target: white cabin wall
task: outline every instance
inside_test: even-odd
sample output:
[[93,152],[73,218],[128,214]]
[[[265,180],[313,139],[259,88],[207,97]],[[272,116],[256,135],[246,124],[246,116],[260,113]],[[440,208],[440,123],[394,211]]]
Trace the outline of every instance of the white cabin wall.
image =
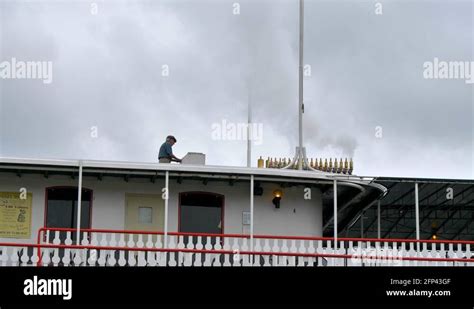
[[[322,206],[321,191],[316,188],[311,188],[311,199],[304,199],[304,190],[305,186],[301,185],[288,188],[281,188],[275,184],[264,183],[262,186],[264,190],[263,195],[255,197],[254,234],[286,235],[291,236],[322,236]],[[272,202],[274,189],[280,189],[283,194],[280,204],[280,208],[276,209]]]
[[113,177],[104,177],[101,182],[96,178],[84,177],[82,186],[93,190],[92,219],[92,228],[103,229],[124,229],[125,223],[125,195],[128,193],[153,194],[161,194],[164,186],[164,180],[157,179],[153,184],[150,180],[144,179],[131,179],[127,183],[123,178]]
[[[280,188],[277,184],[263,183],[264,192],[262,196],[254,196],[254,234],[308,236],[322,236],[322,206],[320,189],[312,188],[312,200],[304,200],[304,185],[287,188]],[[111,229],[124,229],[125,201],[125,193],[161,194],[165,183],[163,177],[159,178],[153,183],[148,179],[138,179],[132,178],[126,183],[123,178],[105,177],[101,181],[94,177],[83,177],[83,187],[93,190],[92,215],[92,228]],[[174,179],[170,179],[168,231],[173,232],[178,230],[178,211],[179,193],[189,191],[202,191],[223,194],[225,199],[224,233],[234,233],[239,234],[248,232],[248,228],[244,228],[242,224],[242,213],[250,210],[250,192],[249,183],[236,183],[231,187],[228,182],[221,182],[209,181],[206,186],[200,181],[187,180],[184,178],[181,185]],[[79,180],[66,176],[51,176],[47,179],[42,175],[23,174],[21,178],[12,173],[0,173],[0,191],[18,192],[23,187],[33,194],[32,211],[31,239],[0,238],[0,242],[35,242],[38,229],[44,225],[45,197],[45,188],[55,186],[77,186]],[[272,203],[273,196],[272,191],[279,188],[283,191],[280,209],[276,209]]]

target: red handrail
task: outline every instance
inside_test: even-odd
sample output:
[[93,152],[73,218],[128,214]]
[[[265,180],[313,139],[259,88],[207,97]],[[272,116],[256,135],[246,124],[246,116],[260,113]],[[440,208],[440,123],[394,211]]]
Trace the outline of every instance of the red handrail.
[[[290,252],[265,252],[245,251],[217,250],[214,249],[210,250],[178,248],[173,249],[169,248],[147,248],[104,246],[65,245],[43,244],[4,243],[0,243],[0,246],[20,247],[47,248],[81,249],[102,250],[120,251],[171,252],[196,253],[221,254],[235,254],[237,253],[241,255],[266,255],[283,256],[306,257],[317,257],[340,258],[346,259],[347,258],[363,258],[367,256],[363,255],[335,254],[306,253]],[[474,262],[473,258],[466,259],[458,258],[438,258],[416,257],[398,257],[398,256],[392,259],[395,260],[422,261],[443,262]],[[381,257],[378,259],[390,259],[387,257]]]
[[[337,238],[337,241],[372,242],[386,242],[425,243],[471,244],[474,245],[474,241],[450,240],[427,240],[405,239],[389,239],[367,238]],[[160,231],[121,230],[105,229],[80,229],[81,232],[102,233],[134,234],[160,235],[164,235],[164,232]],[[195,233],[173,232],[168,232],[168,235],[175,236],[195,236],[208,237],[235,238],[250,238],[250,234],[229,234],[207,233]],[[296,236],[259,235],[254,235],[253,238],[258,239],[277,239],[300,240],[312,240],[333,241],[334,237],[318,237]],[[47,230],[54,231],[69,231],[74,232],[78,230],[74,228],[59,228],[41,227],[38,232],[38,244],[40,237],[40,233]]]
[[[463,241],[427,240],[405,239],[388,239],[366,238],[337,238],[338,241],[369,242],[377,242],[381,243],[386,242],[392,243],[396,242],[415,243],[432,243],[455,244],[474,244],[474,241]],[[125,230],[103,229],[90,229],[80,229],[80,232],[93,233],[101,233],[130,234],[134,235],[138,234],[147,235],[164,235],[164,232],[160,231]],[[251,235],[245,234],[229,234],[207,233],[195,233],[173,232],[169,232],[168,235],[173,236],[193,236],[210,237],[233,238],[245,238],[249,239]],[[299,240],[334,241],[334,238],[328,237],[317,237],[295,236],[260,235],[254,235],[253,238],[258,239],[274,239]],[[78,230],[74,228],[63,228],[43,227],[38,230],[37,243],[39,246],[42,233],[46,231],[75,232]],[[40,249],[40,247],[37,247],[39,259],[38,265],[41,266],[42,260]],[[185,252],[181,249],[170,249],[170,252],[180,251]],[[208,250],[201,250],[205,253],[212,253]],[[274,252],[270,255],[286,255],[284,254],[276,254]],[[110,247],[116,250],[122,247]],[[266,255],[263,253],[254,253],[257,254]],[[292,254],[292,256],[297,256],[299,255]],[[466,261],[466,259],[461,259],[462,261]],[[335,257],[333,254],[329,256]],[[41,245],[44,247],[48,245]],[[164,251],[169,249],[163,249]],[[436,259],[438,262],[440,259]],[[351,255],[350,257],[355,257]]]

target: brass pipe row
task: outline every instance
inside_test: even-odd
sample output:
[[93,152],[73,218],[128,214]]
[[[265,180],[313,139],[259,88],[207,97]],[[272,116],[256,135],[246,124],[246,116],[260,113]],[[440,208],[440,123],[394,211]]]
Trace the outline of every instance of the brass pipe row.
[[[342,158],[339,159],[339,164],[337,159],[332,160],[332,158],[327,159],[326,157],[323,164],[323,158],[316,159],[310,158],[309,165],[314,169],[319,170],[325,172],[337,173],[348,174],[352,174],[353,170],[353,161],[351,157],[349,160],[345,157],[344,162]],[[274,158],[268,157],[265,161],[261,156],[257,163],[258,168],[282,168],[286,166],[291,162],[291,158]],[[290,168],[297,169],[298,161]]]

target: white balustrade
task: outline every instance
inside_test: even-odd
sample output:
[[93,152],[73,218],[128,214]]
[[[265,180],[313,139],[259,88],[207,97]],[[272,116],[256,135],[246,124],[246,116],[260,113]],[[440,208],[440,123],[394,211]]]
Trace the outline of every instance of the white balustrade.
[[[223,257],[223,261],[222,266],[227,267],[233,266],[232,265],[232,264],[234,256],[229,254],[224,254]],[[230,238],[225,237],[222,241],[223,241],[223,243],[222,250],[226,251],[230,251],[232,250],[230,244]]]
[[[254,239],[254,244],[253,248],[255,252],[261,252],[262,250],[261,244],[261,240],[259,238],[255,238],[257,239]],[[255,255],[253,255],[253,266],[261,266],[261,260],[262,256],[257,254]]]
[[22,267],[23,266],[28,266],[28,261],[29,263],[30,258],[28,254],[28,248],[23,248],[21,249],[22,253],[20,259]]
[[[308,254],[315,254],[316,252],[316,250],[314,246],[314,241],[310,239],[308,248],[307,250]],[[312,257],[308,257],[307,259],[308,261],[308,265],[306,265],[310,267],[314,266],[314,264],[316,260],[316,258]]]
[[12,251],[10,257],[11,262],[11,266],[18,266],[18,260],[19,262],[18,253],[18,248],[16,247],[12,247]]
[[8,258],[8,251],[9,247],[2,247],[1,250],[0,261],[1,259],[1,266],[7,266]]
[[[157,251],[156,253],[156,257],[157,265],[160,266],[165,266],[166,264],[166,253]],[[162,237],[161,235],[157,235],[156,241],[155,243],[155,247],[159,249],[163,248]]]
[[[222,255],[218,254],[213,254],[213,259],[214,261],[213,266],[221,266],[220,257]],[[216,237],[216,241],[214,245],[214,250],[222,250],[221,242],[220,239],[221,239],[220,237]]]
[[[196,253],[195,256],[194,262],[194,266],[202,266],[202,254],[200,253]],[[202,236],[197,236],[197,239],[195,247],[196,250],[202,250],[203,248],[202,240]]]
[[[178,254],[178,259],[177,266],[182,266],[184,261],[184,253],[181,251],[179,251]],[[178,240],[177,249],[184,249],[185,247],[184,241],[183,240],[183,236],[178,236]]]
[[[168,255],[169,260],[168,261],[168,266],[177,266],[176,258],[176,254],[174,252],[170,252],[165,254]],[[176,245],[175,244],[175,237],[177,236],[169,235],[168,236],[168,244],[167,248],[170,249],[175,249]]]
[[[474,262],[464,262],[463,259],[474,259],[470,244],[447,242],[425,242],[378,240],[339,240],[335,243],[332,239],[264,238],[256,236],[251,241],[249,237],[229,237],[167,234],[167,249],[178,249],[172,252],[160,252],[153,249],[164,249],[164,235],[150,233],[136,234],[109,232],[84,231],[79,234],[80,244],[88,248],[43,247],[39,249],[18,244],[0,247],[0,266],[7,266],[123,266],[195,266],[199,267],[220,266],[228,267],[273,266],[301,267],[330,266],[474,266]],[[46,230],[46,244],[72,246],[76,245],[74,239],[76,231],[54,231]],[[429,259],[459,259],[458,261],[431,260]],[[302,256],[307,254],[318,254],[320,257]],[[40,244],[44,244],[44,238],[40,238]],[[193,250],[201,250],[205,252],[189,252]],[[252,249],[255,254],[248,254]],[[100,247],[108,247],[102,251]],[[412,261],[411,258],[420,258]],[[205,253],[212,250],[215,252]]]

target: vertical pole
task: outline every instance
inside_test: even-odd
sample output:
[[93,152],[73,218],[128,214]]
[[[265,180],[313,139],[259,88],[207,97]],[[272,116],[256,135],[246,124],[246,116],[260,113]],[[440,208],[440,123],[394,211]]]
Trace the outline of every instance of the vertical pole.
[[251,168],[251,138],[253,133],[252,130],[251,125],[252,121],[251,116],[252,111],[251,108],[251,97],[250,88],[250,84],[249,82],[248,89],[248,118],[247,137],[247,167]]
[[380,200],[378,200],[377,205],[377,238],[380,239],[381,237],[381,219],[380,215],[381,213],[380,204]]
[[333,197],[334,205],[333,203],[334,218],[333,223],[334,221],[334,249],[337,249],[337,245],[338,229],[337,207],[337,181],[338,180],[334,179],[333,188],[334,195]]
[[304,34],[304,1],[300,0],[299,3],[300,18],[299,31],[299,105],[298,109],[299,121],[299,151],[297,155],[299,159],[298,162],[298,169],[302,171],[303,161],[303,155],[302,151],[303,147],[303,91],[303,50],[304,46],[303,42]]
[[359,237],[364,238],[364,217],[365,213],[363,211],[360,218],[361,222],[361,236]]
[[167,248],[168,226],[168,210],[169,190],[169,171],[166,171],[165,178],[165,194],[166,192],[165,199],[165,212],[164,217],[165,215],[164,228],[164,248]]
[[76,241],[77,245],[80,245],[80,234],[81,218],[82,190],[82,173],[83,163],[81,159],[79,162],[79,178],[78,189],[77,208],[77,232]]
[[416,233],[416,239],[418,240],[420,239],[420,235],[419,216],[419,200],[418,187],[418,183],[415,183],[415,207]]
[[251,175],[250,190],[250,250],[253,251],[253,243],[254,227],[254,223],[253,219],[254,217],[254,175]]

